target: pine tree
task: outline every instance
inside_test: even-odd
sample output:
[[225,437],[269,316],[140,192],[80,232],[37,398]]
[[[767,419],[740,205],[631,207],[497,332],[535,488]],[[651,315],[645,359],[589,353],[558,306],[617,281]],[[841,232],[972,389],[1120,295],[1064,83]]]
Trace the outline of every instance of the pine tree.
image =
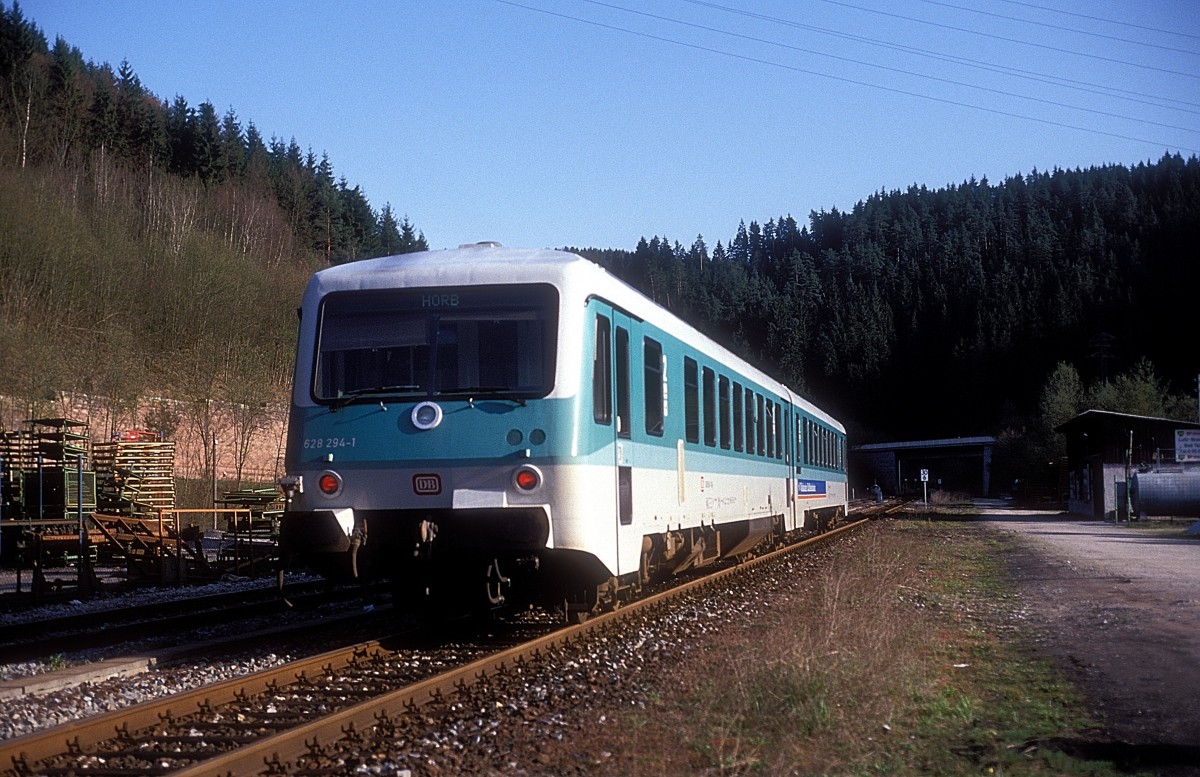
[[388,256],[397,254],[402,252],[403,239],[400,232],[400,228],[390,202],[384,205],[378,217],[377,228],[380,256]]
[[51,157],[58,165],[65,165],[86,142],[88,103],[84,91],[83,73],[85,65],[81,53],[67,44],[65,40],[58,37],[51,55],[50,84],[49,96],[53,106],[53,117],[51,133]]
[[226,171],[223,165],[221,126],[214,105],[209,101],[204,101],[199,107],[195,117],[193,144],[194,171],[205,184],[214,184],[222,182],[226,176]]
[[400,249],[397,253],[405,253],[427,251],[428,245],[423,233],[417,233],[414,228],[406,214],[401,224],[400,237]]
[[234,110],[230,108],[222,119],[219,136],[218,166],[221,170],[225,179],[239,180],[244,176],[246,168],[247,146]]
[[186,176],[194,175],[197,170],[194,114],[187,101],[182,95],[177,95],[167,112],[166,127],[170,155],[169,170],[174,173]]

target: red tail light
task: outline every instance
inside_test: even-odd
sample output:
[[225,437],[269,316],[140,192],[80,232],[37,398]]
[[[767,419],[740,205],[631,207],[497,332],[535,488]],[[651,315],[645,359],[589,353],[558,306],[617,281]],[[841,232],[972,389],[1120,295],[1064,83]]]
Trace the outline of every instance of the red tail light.
[[527,465],[519,468],[515,471],[513,478],[513,482],[518,490],[528,493],[535,491],[541,486],[543,480],[542,475],[538,469],[532,466]]
[[342,486],[342,479],[337,473],[330,471],[326,471],[321,474],[317,480],[318,489],[326,496],[334,496],[341,492]]

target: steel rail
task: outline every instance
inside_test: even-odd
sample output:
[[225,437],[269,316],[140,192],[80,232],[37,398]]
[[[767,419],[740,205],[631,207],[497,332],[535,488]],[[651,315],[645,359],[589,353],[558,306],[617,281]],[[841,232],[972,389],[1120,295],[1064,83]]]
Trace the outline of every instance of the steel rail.
[[174,773],[178,777],[237,777],[260,774],[289,774],[298,759],[311,753],[319,743],[333,743],[353,732],[370,729],[382,715],[396,715],[452,694],[462,687],[502,672],[507,666],[519,664],[555,647],[584,639],[590,634],[604,630],[641,611],[648,610],[688,593],[694,593],[715,585],[731,576],[817,543],[824,542],[865,522],[860,520],[662,592],[575,625],[345,709],[310,723],[263,739]]
[[312,672],[324,672],[349,663],[358,655],[381,647],[382,640],[373,640],[285,664],[274,668],[204,686],[167,697],[145,702],[0,742],[0,765],[11,763],[17,774],[22,774],[19,764],[37,764],[67,752],[82,750],[113,739],[125,733],[153,727],[167,717],[181,717],[199,712],[208,707],[229,703],[240,697],[265,692],[275,683],[296,681]]
[[[685,594],[697,592],[789,553],[827,541],[866,522],[864,518],[737,564],[566,628],[340,710],[319,719],[195,763],[173,773],[179,775],[217,775],[225,777],[263,773],[286,774],[288,768],[320,742],[332,744],[351,732],[369,729],[384,714],[398,714],[455,693],[459,689],[551,650],[616,625],[621,620]],[[167,718],[182,718],[275,689],[281,683],[292,683],[335,672],[372,651],[387,650],[382,644],[397,636],[393,635],[331,651],[252,674],[227,680],[0,742],[0,768],[15,774],[37,773],[37,766],[69,752],[83,752],[96,745],[154,727]]]
[[158,636],[175,634],[235,620],[255,617],[293,608],[298,610],[326,603],[362,597],[364,593],[360,586],[347,586],[331,589],[322,581],[292,585],[286,603],[275,587],[244,592],[226,593],[119,609],[111,609],[22,623],[0,627],[0,648],[9,662],[30,661],[59,652],[67,645],[71,651],[100,648],[152,635]]

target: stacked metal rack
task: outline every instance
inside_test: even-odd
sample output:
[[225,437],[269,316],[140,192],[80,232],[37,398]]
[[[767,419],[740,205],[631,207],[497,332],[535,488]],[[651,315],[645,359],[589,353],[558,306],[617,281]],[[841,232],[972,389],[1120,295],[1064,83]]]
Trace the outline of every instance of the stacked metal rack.
[[43,526],[55,526],[77,521],[80,515],[96,510],[96,484],[95,473],[87,469],[90,444],[90,436],[87,422],[66,418],[46,418],[26,421],[31,430],[24,435],[25,445],[14,463],[20,470],[23,481],[24,517],[27,523]]
[[157,435],[140,432],[135,436],[128,433],[113,441],[95,444],[93,457],[95,470],[100,477],[98,489],[98,509],[103,512],[139,516],[175,508],[174,457],[175,443],[160,441]]
[[0,446],[0,560],[16,568],[16,591],[21,589],[21,568],[29,568],[32,590],[37,593],[62,586],[63,580],[48,580],[47,569],[74,565],[77,571],[76,581],[81,592],[94,584],[95,543],[101,537],[90,524],[89,517],[96,508],[96,474],[88,468],[90,441],[87,422],[67,418],[40,418],[27,421],[28,430],[2,433]]
[[[273,574],[277,565],[279,493],[275,488],[234,491],[214,501],[213,508],[177,509],[174,471],[175,443],[164,441],[154,432],[130,429],[107,441],[92,443],[87,423],[67,418],[29,419],[19,431],[0,431],[0,592],[40,597],[57,592],[81,597],[99,589],[101,581],[175,584],[208,580],[227,574]],[[211,518],[211,531],[204,528]]]

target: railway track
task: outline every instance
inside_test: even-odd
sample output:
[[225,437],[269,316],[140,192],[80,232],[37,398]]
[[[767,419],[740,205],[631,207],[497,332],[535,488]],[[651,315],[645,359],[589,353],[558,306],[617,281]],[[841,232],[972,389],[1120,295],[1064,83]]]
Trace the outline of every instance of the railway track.
[[322,580],[289,585],[287,604],[274,587],[182,599],[115,609],[108,609],[0,626],[0,653],[7,662],[29,661],[63,653],[66,645],[73,651],[91,650],[153,637],[158,640],[168,639],[203,628],[271,614],[293,606],[299,609],[313,609],[323,604],[362,597],[365,593],[361,586],[332,587]]
[[[862,523],[857,520],[825,534],[647,598],[570,628],[535,625],[483,641],[425,644],[419,633],[399,634],[340,649],[261,672],[0,743],[0,768],[13,775],[61,775],[85,773],[112,775],[180,774],[185,775],[340,774],[363,752],[378,751],[369,738],[380,732],[395,739],[425,707],[468,703],[477,696],[519,682],[543,658],[568,651],[585,642],[620,637],[636,618],[654,618],[653,612],[679,597],[697,594],[777,558],[829,540]],[[864,509],[852,517],[883,513]]]

